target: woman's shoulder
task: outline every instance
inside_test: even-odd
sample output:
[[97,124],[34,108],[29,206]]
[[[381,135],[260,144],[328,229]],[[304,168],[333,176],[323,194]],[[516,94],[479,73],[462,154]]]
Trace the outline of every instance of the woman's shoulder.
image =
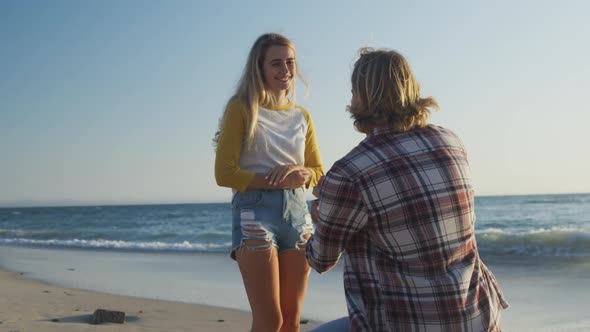
[[294,104],[293,108],[299,111],[307,121],[308,122],[312,121],[311,120],[311,116],[309,111],[304,107],[298,104]]
[[300,110],[300,111],[305,113],[309,113],[309,112],[306,108],[299,104],[293,104],[293,107],[296,109]]
[[226,108],[226,112],[232,112],[232,113],[236,112],[241,113],[245,113],[246,109],[246,103],[240,99],[236,97],[232,97],[227,103]]

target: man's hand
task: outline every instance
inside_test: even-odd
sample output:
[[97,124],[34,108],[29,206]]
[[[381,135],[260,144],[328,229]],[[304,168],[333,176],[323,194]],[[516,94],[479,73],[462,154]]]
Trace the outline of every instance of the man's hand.
[[312,194],[317,198],[319,198],[319,190],[320,186],[322,183],[325,177],[326,176],[321,176],[318,181],[318,182],[314,188],[313,187]]
[[319,199],[316,199],[311,202],[311,210],[310,212],[313,224],[315,224],[318,222],[319,218]]

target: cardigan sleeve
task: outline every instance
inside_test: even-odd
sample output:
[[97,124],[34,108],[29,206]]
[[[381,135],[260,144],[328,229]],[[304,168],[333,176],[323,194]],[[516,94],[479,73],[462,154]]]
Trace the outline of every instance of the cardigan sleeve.
[[236,100],[229,103],[228,107],[222,120],[221,130],[216,152],[215,161],[215,175],[216,181],[219,186],[228,187],[244,192],[255,176],[255,173],[240,169],[239,164],[245,128],[246,118],[244,107],[241,102]]
[[319,180],[324,174],[324,172],[319,149],[317,142],[314,125],[311,117],[308,111],[301,107],[303,113],[308,124],[305,142],[304,162],[304,166],[310,169],[312,174],[311,179],[307,187],[308,188],[316,186]]

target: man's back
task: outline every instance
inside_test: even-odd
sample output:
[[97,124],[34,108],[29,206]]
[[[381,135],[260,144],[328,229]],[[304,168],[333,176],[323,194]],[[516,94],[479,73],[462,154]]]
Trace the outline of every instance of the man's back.
[[475,211],[473,191],[466,154],[462,143],[452,132],[440,127],[430,125],[407,133],[396,133],[389,130],[376,130],[344,157],[336,162],[326,177],[321,193],[320,220],[326,215],[326,222],[319,223],[312,241],[318,241],[322,246],[310,244],[319,262],[331,260],[342,248],[346,248],[344,279],[352,330],[381,331],[473,331],[494,330],[500,306],[506,306],[493,276],[479,259],[474,232]]

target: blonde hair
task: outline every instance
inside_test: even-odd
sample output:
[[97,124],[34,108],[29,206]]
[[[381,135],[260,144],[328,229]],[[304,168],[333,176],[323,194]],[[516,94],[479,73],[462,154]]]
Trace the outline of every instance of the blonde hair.
[[350,112],[357,130],[363,133],[369,133],[374,127],[388,127],[400,132],[406,132],[416,127],[426,127],[430,114],[429,107],[438,110],[438,104],[433,97],[421,98],[419,85],[413,74],[407,61],[401,54],[393,50],[377,50],[369,48],[361,48],[359,51],[360,57],[355,63],[351,79],[352,83],[353,101],[347,110]]
[[[247,117],[244,138],[246,149],[256,148],[254,145],[254,138],[256,131],[256,125],[258,117],[258,110],[259,106],[275,107],[278,106],[278,101],[274,94],[267,91],[264,79],[263,66],[265,56],[268,49],[272,46],[286,46],[291,48],[295,54],[295,48],[292,42],[284,36],[276,33],[268,33],[262,35],[256,40],[251,49],[242,75],[237,87],[235,94],[231,97],[227,103],[217,131],[213,140],[215,147],[219,141],[221,130],[225,115],[230,105],[236,100],[242,103],[245,107]],[[294,102],[295,96],[295,80],[293,79],[290,86],[286,91],[287,97]],[[297,75],[304,84],[306,82],[303,78],[296,69]],[[295,56],[295,65],[298,69],[297,61]]]

